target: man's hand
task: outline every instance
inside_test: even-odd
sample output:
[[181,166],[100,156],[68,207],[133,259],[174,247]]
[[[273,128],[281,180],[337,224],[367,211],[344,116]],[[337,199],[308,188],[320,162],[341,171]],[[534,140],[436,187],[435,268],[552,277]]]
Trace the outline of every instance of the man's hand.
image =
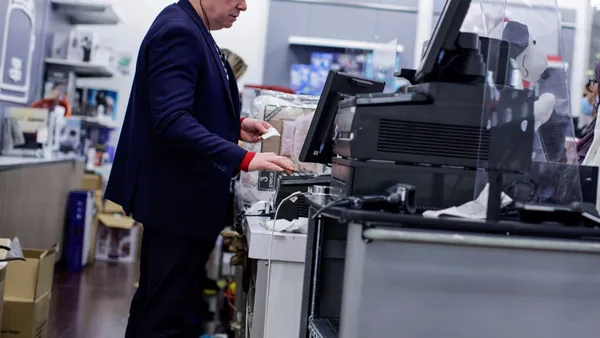
[[255,119],[247,118],[242,121],[241,126],[240,139],[245,142],[252,143],[256,143],[261,141],[261,135],[267,132],[267,130],[272,127],[268,122],[262,121]]
[[296,170],[294,163],[289,159],[285,157],[278,155],[274,153],[256,153],[254,157],[250,163],[248,167],[248,171],[272,170],[274,171],[281,172],[285,171],[287,172],[291,172]]

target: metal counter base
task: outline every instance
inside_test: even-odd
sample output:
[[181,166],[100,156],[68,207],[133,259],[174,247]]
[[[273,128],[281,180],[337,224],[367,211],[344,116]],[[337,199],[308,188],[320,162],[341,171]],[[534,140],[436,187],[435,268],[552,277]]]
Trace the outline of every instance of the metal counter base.
[[600,329],[600,322],[596,319],[600,310],[600,244],[583,242],[518,238],[484,235],[472,235],[391,229],[365,229],[360,224],[349,224],[342,306],[340,336],[344,338],[371,337],[395,337],[401,333],[403,338],[441,337],[454,338],[506,338],[561,337],[596,338]]
[[[596,338],[600,329],[597,315],[600,311],[600,229],[591,228],[537,227],[531,224],[474,222],[451,220],[428,220],[419,217],[347,210],[333,208],[309,224],[309,229],[303,299],[303,326],[299,337],[385,338],[392,337],[413,338],[435,337],[454,338],[561,338],[565,337]],[[334,324],[339,318],[339,331]]]
[[339,326],[340,324],[338,319],[310,319],[308,327],[310,338],[334,338],[339,336]]

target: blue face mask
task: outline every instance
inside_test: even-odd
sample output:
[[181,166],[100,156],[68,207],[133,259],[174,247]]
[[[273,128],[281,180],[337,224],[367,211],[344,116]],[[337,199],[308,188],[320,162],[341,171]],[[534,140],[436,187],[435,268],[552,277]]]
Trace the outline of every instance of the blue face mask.
[[590,103],[588,98],[582,98],[581,103],[581,114],[584,116],[592,116],[593,114],[593,105]]

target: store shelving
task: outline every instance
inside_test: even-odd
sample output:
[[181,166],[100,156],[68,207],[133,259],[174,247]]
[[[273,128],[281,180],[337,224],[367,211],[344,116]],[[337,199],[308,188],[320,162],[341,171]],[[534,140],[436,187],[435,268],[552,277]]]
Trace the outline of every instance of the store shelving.
[[[325,47],[334,48],[363,50],[367,51],[384,50],[389,48],[389,44],[385,43],[378,43],[348,40],[321,38],[298,36],[290,36],[288,39],[288,45],[295,45],[306,46]],[[405,48],[401,45],[397,45],[397,52],[403,52]]]
[[567,63],[560,61],[555,61],[549,60],[548,63],[548,67],[551,68],[558,69],[562,69],[567,70],[568,68],[568,63]]
[[102,65],[85,62],[76,62],[68,60],[62,59],[51,58],[47,58],[45,61],[48,68],[53,68],[64,69],[75,72],[76,75],[81,78],[104,78],[111,77],[115,74],[105,65]]
[[95,117],[81,116],[77,116],[73,115],[67,118],[69,119],[78,120],[82,121],[82,123],[88,125],[86,126],[98,127],[102,127],[111,129],[115,129],[119,127],[118,123],[116,121],[107,119],[100,119]]
[[88,0],[51,0],[54,9],[67,17],[71,24],[76,25],[94,24],[95,25],[111,25],[118,24],[121,20],[113,8],[111,3],[107,2]]

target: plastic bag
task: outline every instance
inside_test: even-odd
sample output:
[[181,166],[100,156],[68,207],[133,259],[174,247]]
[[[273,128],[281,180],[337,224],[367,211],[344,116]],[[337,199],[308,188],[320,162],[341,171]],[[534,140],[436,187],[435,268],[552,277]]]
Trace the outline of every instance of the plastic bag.
[[[279,125],[283,126],[281,142],[278,152],[284,156],[290,156],[293,161],[299,164],[298,157],[302,144],[298,145],[299,140],[304,141],[308,127],[304,132],[304,136],[298,134],[296,130],[296,119],[308,117],[310,126],[310,119],[315,110],[319,100],[318,96],[300,95],[290,94],[268,90],[256,91],[250,108],[242,107],[248,113],[247,117],[262,120],[269,121],[274,125]],[[234,183],[237,206],[248,207],[258,201],[265,200],[271,200],[276,190],[259,190],[258,183],[260,174],[256,172],[247,173],[242,172],[238,181]],[[244,143],[243,147],[248,151],[263,152],[262,142],[253,144]],[[304,170],[314,167],[313,165],[298,165]],[[249,101],[245,100],[246,106]],[[279,119],[279,123],[274,122]]]
[[7,254],[5,258],[4,259],[0,259],[0,262],[5,262],[18,260],[22,261],[26,261],[25,260],[22,249],[19,239],[16,237],[11,241],[10,248],[8,247],[0,246],[0,249],[7,250]]

